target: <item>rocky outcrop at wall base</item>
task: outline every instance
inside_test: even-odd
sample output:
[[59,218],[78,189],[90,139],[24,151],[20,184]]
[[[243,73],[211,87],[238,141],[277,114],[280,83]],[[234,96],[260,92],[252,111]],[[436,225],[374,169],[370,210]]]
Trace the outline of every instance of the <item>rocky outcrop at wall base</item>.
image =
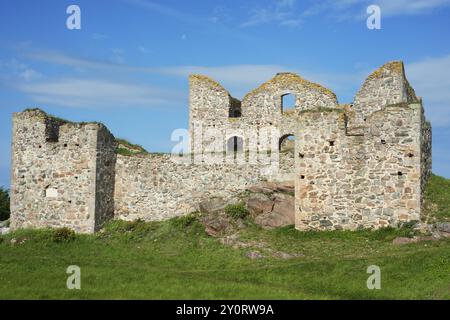
[[246,205],[255,222],[265,228],[272,228],[285,226],[295,224],[295,199],[294,194],[295,190],[293,182],[287,182],[285,183],[263,183],[262,185],[252,187],[248,190],[251,192],[246,201]]

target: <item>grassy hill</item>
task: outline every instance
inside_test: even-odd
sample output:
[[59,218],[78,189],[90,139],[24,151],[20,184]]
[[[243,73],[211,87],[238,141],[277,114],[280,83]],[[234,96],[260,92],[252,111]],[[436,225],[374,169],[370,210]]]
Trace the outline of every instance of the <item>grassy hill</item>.
[[[219,239],[205,235],[204,228],[196,215],[166,221],[150,223],[111,221],[103,231],[95,235],[78,235],[65,241],[55,241],[55,232],[50,230],[22,230],[0,238],[0,299],[106,298],[123,299],[303,299],[450,299],[450,240],[428,241],[394,246],[391,241],[398,236],[411,236],[415,233],[409,224],[400,229],[387,228],[375,231],[364,230],[355,232],[298,232],[292,226],[271,230],[263,230],[248,220],[244,220],[245,228],[240,229],[238,239],[231,245],[223,245]],[[445,220],[450,218],[450,181],[433,175],[426,195],[427,215],[430,220]],[[370,264],[381,267],[381,290],[368,290],[365,283],[369,275],[365,272]],[[66,285],[68,265],[78,265],[81,269],[81,290],[67,290]],[[259,252],[258,260],[249,258],[251,252]]]

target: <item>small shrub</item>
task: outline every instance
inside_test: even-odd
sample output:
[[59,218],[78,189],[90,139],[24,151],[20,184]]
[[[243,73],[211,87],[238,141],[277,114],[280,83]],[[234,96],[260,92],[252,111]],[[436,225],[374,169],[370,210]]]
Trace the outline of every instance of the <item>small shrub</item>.
[[75,232],[73,230],[66,227],[62,227],[64,228],[60,228],[56,229],[53,231],[52,240],[55,242],[61,243],[62,242],[69,242],[74,240],[76,235],[75,236]]
[[238,219],[242,219],[248,216],[249,212],[246,208],[244,204],[245,203],[240,203],[236,204],[231,204],[226,206],[225,209],[225,213],[231,217],[236,220]]
[[171,221],[174,226],[184,228],[189,226],[193,224],[197,219],[197,218],[194,214],[190,214],[188,215],[182,216],[174,218]]
[[10,200],[8,190],[4,189],[5,188],[0,187],[0,221],[8,220],[10,216]]

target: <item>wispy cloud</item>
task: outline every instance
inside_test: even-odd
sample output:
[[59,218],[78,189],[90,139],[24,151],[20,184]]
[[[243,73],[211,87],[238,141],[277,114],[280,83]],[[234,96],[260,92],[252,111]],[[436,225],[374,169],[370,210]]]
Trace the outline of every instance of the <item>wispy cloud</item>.
[[320,73],[309,70],[294,68],[290,66],[282,65],[260,64],[229,65],[219,66],[174,66],[160,67],[130,66],[130,65],[70,56],[60,52],[48,51],[39,51],[36,53],[31,50],[27,57],[52,64],[69,66],[75,69],[96,70],[104,72],[110,72],[158,74],[162,76],[173,76],[186,78],[190,74],[205,74],[217,80],[238,97],[242,97],[246,93],[263,82],[273,77],[276,73],[289,71],[298,73],[308,79],[325,85],[334,90],[348,90],[347,87],[356,87],[364,78],[364,73],[350,74],[338,74]]
[[370,0],[317,0],[313,5],[306,8],[302,13],[302,17],[308,17],[318,15],[323,15],[340,20],[358,20],[367,17],[366,9],[369,5],[374,4],[378,5],[381,10],[382,17],[389,17],[411,15],[416,15],[427,14],[435,10],[443,7],[450,6],[450,0],[380,0],[376,1]]
[[[197,73],[207,75],[219,81],[237,97],[241,97],[250,90],[272,77],[278,72],[289,71],[296,72],[307,79],[324,85],[341,95],[346,97],[345,102],[350,102],[351,98],[357,90],[371,70],[365,68],[353,73],[323,73],[307,69],[282,65],[236,65],[214,66],[179,66],[157,67],[140,67],[70,56],[58,52],[46,51],[30,51],[29,56],[40,61],[45,61],[49,63],[67,65],[76,69],[81,68],[98,70],[109,72],[147,73],[187,78],[189,74]],[[450,55],[442,57],[432,58],[412,63],[406,65],[407,76],[418,94],[424,98],[425,110],[434,125],[439,126],[450,125],[450,72]],[[163,95],[159,91],[145,90],[146,94],[143,94],[144,90],[137,90],[142,94],[137,94],[135,100],[133,96],[136,92],[128,90],[137,86],[124,84],[118,92],[130,92],[126,99],[117,99],[120,105],[134,101],[140,106],[144,100],[149,104],[158,101],[170,101],[169,96]],[[43,102],[56,99],[59,95],[43,89],[51,89],[57,92],[60,88],[54,83],[49,83],[53,86],[25,86],[23,90]],[[15,60],[9,67],[13,67],[23,80],[39,79],[40,74]],[[92,102],[86,103],[87,97],[82,95],[78,97],[73,93],[70,102],[64,102],[63,99],[57,101],[64,104],[79,105],[97,105],[94,98]],[[82,89],[86,89],[91,83],[93,88],[98,88],[100,93],[102,88],[109,88],[113,90],[114,85],[109,82],[93,83],[87,81],[76,84]],[[103,105],[114,102],[102,95],[99,101],[107,101]],[[74,82],[65,82],[66,84]]]
[[110,38],[107,35],[99,33],[92,33],[91,37],[93,38],[91,39],[97,40],[101,40]]
[[36,102],[50,104],[57,106],[68,107],[86,108],[99,107],[103,108],[120,107],[152,107],[164,105],[174,105],[183,101],[183,97],[173,91],[130,83],[91,79],[59,79],[51,81],[22,84],[18,86],[19,90],[31,96]]
[[144,54],[148,54],[152,53],[152,50],[148,49],[147,48],[143,46],[139,46],[138,49],[139,52]]
[[119,64],[123,64],[125,63],[125,59],[124,56],[125,52],[123,49],[117,48],[113,48],[112,50],[111,48],[112,54],[111,58],[110,58],[113,63]]
[[436,9],[450,5],[450,0],[379,0],[378,3],[381,9],[384,16],[412,15],[423,14],[428,13]]
[[102,69],[120,68],[124,67],[118,64],[102,60],[98,60],[68,55],[64,53],[58,51],[48,50],[38,50],[28,49],[23,55],[27,58],[34,60],[45,62],[56,65],[62,65],[69,66],[80,69],[86,68],[87,69]]
[[145,0],[121,0],[129,4],[132,4],[140,7],[174,19],[191,24],[197,24],[201,23],[200,19],[197,17],[184,12],[180,11],[168,6],[157,3],[153,1]]
[[299,16],[295,9],[296,0],[276,0],[273,4],[266,7],[258,7],[252,9],[247,20],[239,25],[244,28],[258,26],[264,24],[272,23],[276,23],[280,25],[285,26],[295,27],[300,25],[301,21],[298,16]]
[[1,71],[0,79],[9,80],[15,78],[21,80],[30,81],[38,79],[42,77],[42,74],[31,68],[25,64],[13,58],[13,59],[6,60],[0,61],[0,73]]
[[448,56],[429,58],[415,63],[407,64],[405,68],[408,78],[415,90],[416,94],[423,97],[424,106],[427,116],[431,121],[434,126],[446,126],[450,125],[450,55],[446,55]]

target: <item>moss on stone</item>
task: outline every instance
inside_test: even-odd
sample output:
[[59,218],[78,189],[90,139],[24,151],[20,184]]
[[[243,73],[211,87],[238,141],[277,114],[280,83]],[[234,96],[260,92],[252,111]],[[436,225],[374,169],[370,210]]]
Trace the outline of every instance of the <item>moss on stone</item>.
[[119,138],[115,138],[118,145],[116,152],[121,155],[128,156],[143,154],[148,154],[148,151],[140,145],[130,143],[130,142],[124,139]]
[[340,108],[318,107],[320,108],[317,108],[307,109],[300,111],[300,114],[310,113],[314,113],[331,112],[344,113],[344,109]]
[[284,87],[288,87],[294,85],[301,85],[309,89],[313,90],[318,91],[334,99],[337,99],[335,93],[319,84],[309,81],[301,77],[297,74],[293,73],[279,73],[270,80],[264,83],[257,88],[253,90],[246,94],[243,100],[245,100],[252,95],[262,92],[267,90],[267,88],[276,84],[280,85]]
[[373,72],[367,77],[366,81],[382,77],[385,70],[386,71],[387,70],[393,73],[400,74],[404,75],[404,66],[402,61],[390,61],[385,64]]
[[193,74],[189,76],[189,79],[190,83],[191,83],[195,81],[206,83],[210,86],[216,89],[221,90],[229,94],[228,92],[220,83],[213,79],[207,76],[198,74]]

